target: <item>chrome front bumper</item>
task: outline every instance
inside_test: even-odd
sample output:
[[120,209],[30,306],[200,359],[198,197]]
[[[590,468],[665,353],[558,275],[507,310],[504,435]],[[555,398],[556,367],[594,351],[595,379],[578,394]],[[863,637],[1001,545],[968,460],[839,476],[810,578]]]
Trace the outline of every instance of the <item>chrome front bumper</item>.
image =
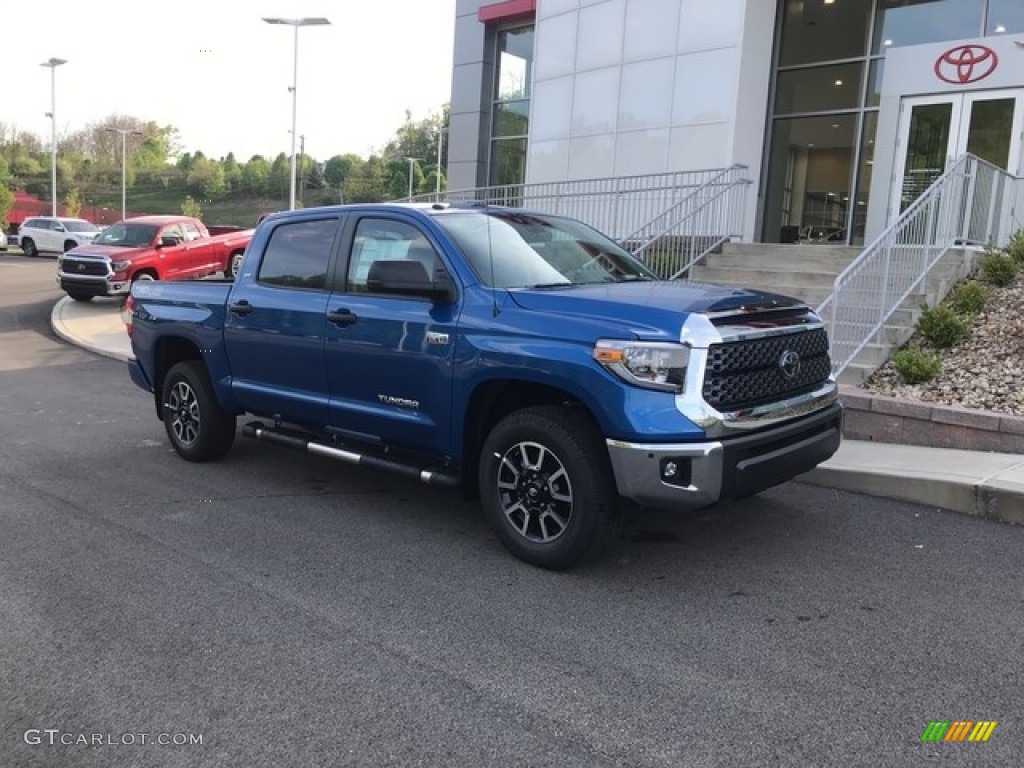
[[641,505],[670,510],[697,509],[725,499],[744,497],[781,483],[813,468],[833,455],[840,445],[842,429],[842,407],[837,401],[818,412],[771,428],[714,441],[673,444],[644,444],[608,439],[607,444],[619,495]]

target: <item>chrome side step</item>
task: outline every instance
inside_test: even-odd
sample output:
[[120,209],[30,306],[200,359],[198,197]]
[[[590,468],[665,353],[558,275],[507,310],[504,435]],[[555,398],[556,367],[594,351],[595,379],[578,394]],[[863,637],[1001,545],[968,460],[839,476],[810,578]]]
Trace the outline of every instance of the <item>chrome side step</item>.
[[357,465],[390,472],[419,480],[425,484],[452,487],[461,485],[460,475],[442,472],[363,453],[359,453],[318,442],[310,437],[268,426],[256,421],[245,425],[242,430],[244,436],[273,443]]

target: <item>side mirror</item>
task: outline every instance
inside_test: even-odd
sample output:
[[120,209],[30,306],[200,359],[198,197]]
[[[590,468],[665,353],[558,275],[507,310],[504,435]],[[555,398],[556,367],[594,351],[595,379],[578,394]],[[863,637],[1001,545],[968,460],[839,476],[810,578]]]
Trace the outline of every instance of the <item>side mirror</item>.
[[181,244],[181,237],[165,235],[161,237],[157,247],[160,248],[177,246]]
[[383,260],[374,262],[370,267],[367,277],[367,288],[372,293],[394,294],[426,298],[436,303],[449,304],[455,301],[455,289],[447,272],[439,269],[434,276],[430,276],[421,261],[404,260]]
[[66,231],[65,227],[61,224],[57,223],[53,230],[59,232],[64,232]]

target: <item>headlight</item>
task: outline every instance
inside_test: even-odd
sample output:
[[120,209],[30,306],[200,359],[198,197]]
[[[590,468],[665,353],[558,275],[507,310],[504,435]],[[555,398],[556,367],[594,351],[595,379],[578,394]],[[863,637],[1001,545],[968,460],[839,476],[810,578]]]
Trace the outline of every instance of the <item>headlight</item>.
[[116,261],[111,263],[111,266],[114,272],[118,272],[127,269],[131,264],[131,260],[125,260],[123,261]]
[[609,340],[600,340],[595,345],[593,355],[596,360],[628,383],[647,388],[678,393],[683,391],[689,356],[689,348],[679,344],[651,342],[632,342]]

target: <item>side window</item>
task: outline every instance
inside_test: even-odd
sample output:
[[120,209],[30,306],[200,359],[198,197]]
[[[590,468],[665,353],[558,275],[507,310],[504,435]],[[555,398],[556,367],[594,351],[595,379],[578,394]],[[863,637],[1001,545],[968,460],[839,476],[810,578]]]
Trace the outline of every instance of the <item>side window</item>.
[[384,219],[364,218],[357,225],[347,277],[347,290],[353,292],[368,292],[367,282],[372,264],[381,261],[420,262],[426,275],[431,278],[442,264],[434,249],[422,233],[414,227],[403,222]]
[[185,241],[183,230],[179,224],[173,224],[165,227],[161,232],[160,236],[162,240],[166,238],[172,238],[176,239],[179,245]]
[[258,281],[266,285],[322,290],[326,290],[328,266],[334,239],[338,224],[338,219],[327,219],[280,224],[273,230],[260,265]]
[[199,239],[201,235],[198,228],[194,222],[189,221],[183,223],[185,234],[185,241],[190,242]]

